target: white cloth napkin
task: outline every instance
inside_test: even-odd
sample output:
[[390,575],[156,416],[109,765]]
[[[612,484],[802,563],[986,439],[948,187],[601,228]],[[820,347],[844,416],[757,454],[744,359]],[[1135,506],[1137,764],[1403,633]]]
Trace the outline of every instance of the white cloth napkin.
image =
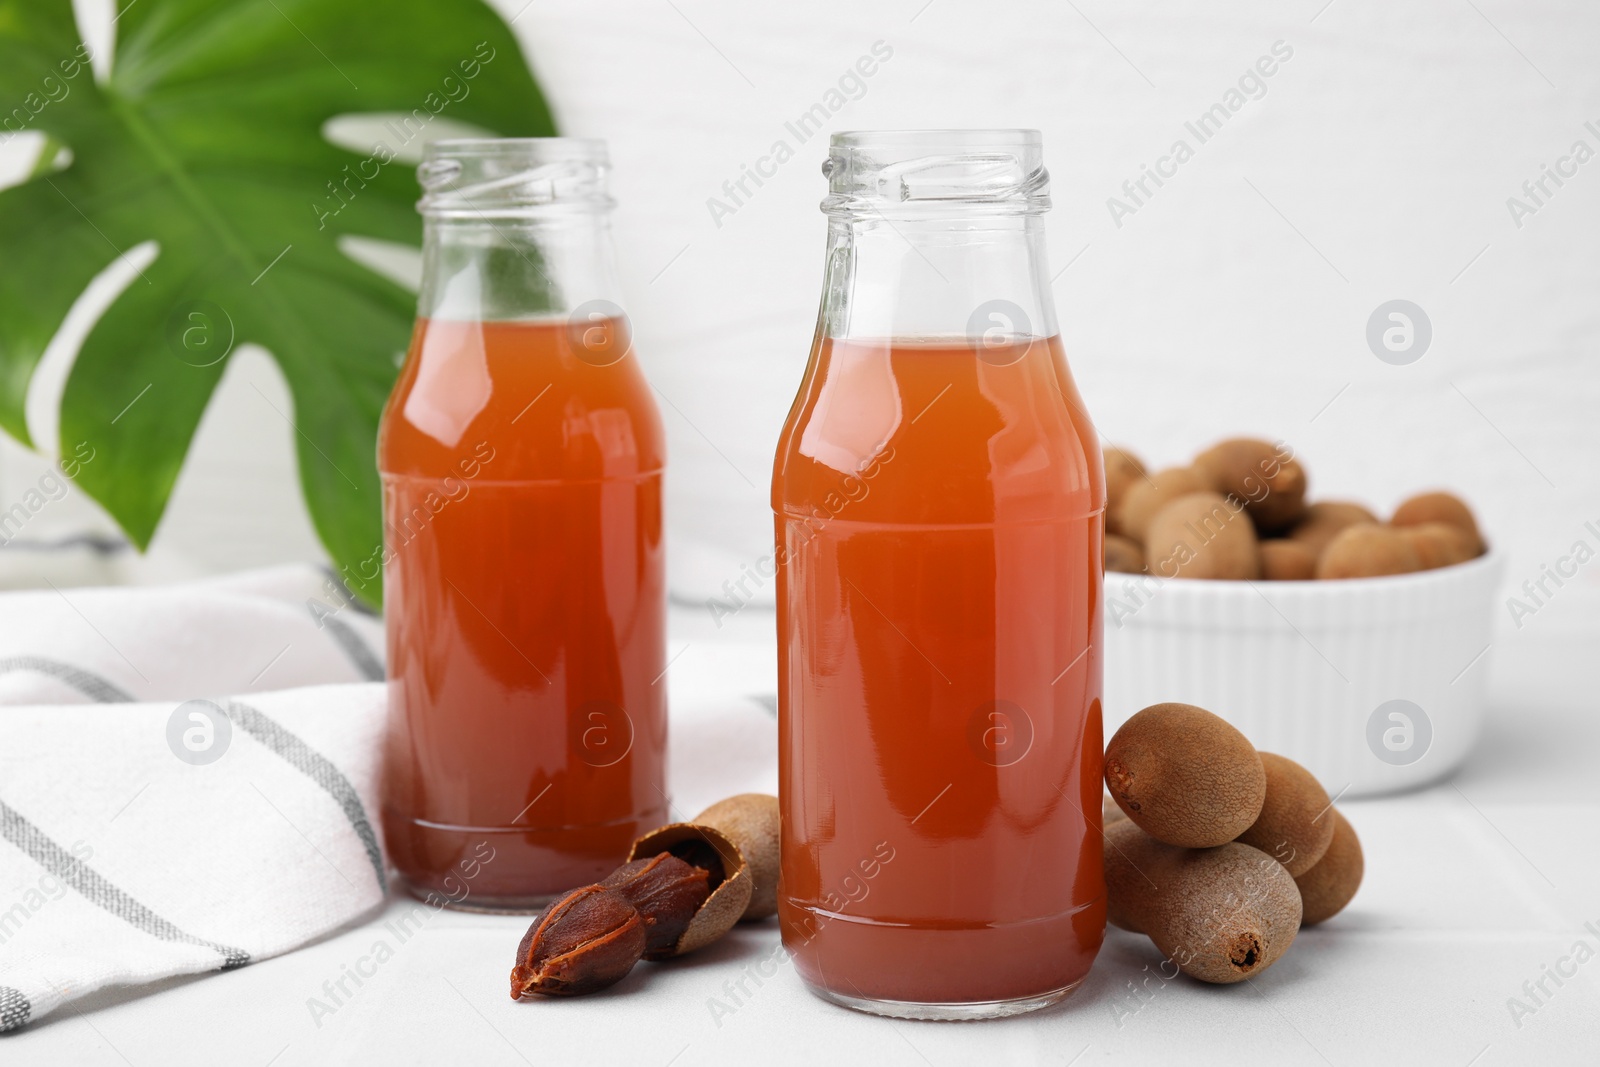
[[326,573],[305,565],[163,588],[57,589],[0,595],[0,1031],[13,1029],[100,988],[236,967],[292,949],[337,928],[382,902],[388,883],[376,808],[379,744],[384,705],[381,622],[341,599]]

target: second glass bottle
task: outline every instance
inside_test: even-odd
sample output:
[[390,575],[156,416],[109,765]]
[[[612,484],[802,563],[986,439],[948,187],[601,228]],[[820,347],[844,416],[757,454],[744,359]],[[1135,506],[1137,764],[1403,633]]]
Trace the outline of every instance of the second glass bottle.
[[1064,360],[1045,266],[1042,214],[1049,206],[1048,181],[1036,130],[837,133],[827,162],[829,231],[823,300],[812,355],[778,447],[772,490],[777,542],[782,865],[779,910],[784,942],[810,988],[838,1004],[900,1017],[957,1019],[1016,1014],[1058,1001],[1084,978],[1104,936],[1105,906],[1100,836],[1102,517],[1106,497],[1098,443]]

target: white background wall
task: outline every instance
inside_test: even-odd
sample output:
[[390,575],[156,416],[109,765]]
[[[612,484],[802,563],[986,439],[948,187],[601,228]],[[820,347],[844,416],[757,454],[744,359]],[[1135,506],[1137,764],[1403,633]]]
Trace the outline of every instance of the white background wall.
[[[1581,140],[1600,153],[1600,85],[1600,4],[1546,0],[1312,0],[1272,3],[857,0],[758,5],[711,0],[494,0],[516,27],[565,133],[608,138],[616,164],[617,231],[636,334],[671,432],[670,517],[676,583],[687,599],[701,601],[771,540],[767,491],[773,445],[804,366],[821,280],[824,136],[799,145],[783,125],[818,101],[880,39],[894,52],[830,128],[1036,125],[1043,130],[1056,201],[1049,224],[1054,287],[1072,367],[1105,439],[1132,447],[1155,465],[1176,463],[1219,436],[1245,432],[1289,440],[1309,467],[1314,495],[1356,497],[1384,510],[1415,489],[1447,485],[1473,500],[1491,537],[1510,550],[1514,586],[1583,540],[1600,549],[1600,458],[1593,434],[1600,401],[1600,157],[1590,161],[1517,227],[1506,201]],[[287,392],[262,352],[236,354],[140,578],[162,577],[307,557],[318,551],[295,484],[291,430],[260,396],[289,411]],[[1417,302],[1432,320],[1432,347],[1409,367],[1381,363],[1364,339],[1372,310],[1395,297]],[[1216,102],[1278,40],[1294,53],[1212,140],[1199,145],[1183,126]],[[719,227],[706,202],[782,137],[798,154]],[[1114,223],[1106,202],[1183,136],[1196,153],[1136,214]],[[1528,636],[1600,608],[1600,560],[1524,624]],[[69,329],[54,350],[30,405],[45,428],[75,341]],[[20,495],[44,468],[8,440],[0,457],[0,504]],[[40,515],[29,536],[108,522],[77,495]]]

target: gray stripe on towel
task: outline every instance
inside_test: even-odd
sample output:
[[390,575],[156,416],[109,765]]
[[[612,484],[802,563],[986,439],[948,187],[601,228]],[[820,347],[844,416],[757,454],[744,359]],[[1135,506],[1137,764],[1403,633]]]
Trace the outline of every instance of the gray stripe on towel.
[[26,996],[14,988],[0,986],[0,1033],[20,1028],[28,1022],[32,1013],[32,1006]]
[[358,794],[351,783],[335,765],[278,722],[256,709],[236,701],[229,701],[227,711],[231,721],[327,791],[340,805],[363,844],[374,869],[381,891],[388,892],[383,858],[374,832]]
[[93,672],[56,660],[38,656],[24,655],[0,658],[0,673],[16,671],[31,671],[57,679],[83,695],[101,703],[126,703],[135,701],[133,695],[114,683]]
[[191,935],[137,901],[60,846],[15,810],[0,800],[0,835],[94,904],[142,931],[161,940],[188,944],[212,949],[224,957],[223,970],[244,966],[252,961],[250,955],[244,951]]
[[318,615],[313,608],[312,615],[318,619],[319,626],[326,630],[367,681],[382,681],[386,675],[384,666],[353,628],[343,621],[331,615]]

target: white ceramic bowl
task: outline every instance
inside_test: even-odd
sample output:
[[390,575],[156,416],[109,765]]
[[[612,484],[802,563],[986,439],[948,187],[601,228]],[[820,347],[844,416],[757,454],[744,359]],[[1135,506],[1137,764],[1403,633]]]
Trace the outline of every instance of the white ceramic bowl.
[[1279,753],[1306,765],[1332,795],[1358,796],[1405,790],[1438,779],[1462,763],[1481,731],[1497,589],[1505,563],[1495,550],[1461,565],[1413,574],[1370,579],[1288,582],[1160,579],[1145,575],[1106,573],[1104,708],[1107,738],[1135,711],[1171,700],[1201,706],[1232,722],[1260,749]]

